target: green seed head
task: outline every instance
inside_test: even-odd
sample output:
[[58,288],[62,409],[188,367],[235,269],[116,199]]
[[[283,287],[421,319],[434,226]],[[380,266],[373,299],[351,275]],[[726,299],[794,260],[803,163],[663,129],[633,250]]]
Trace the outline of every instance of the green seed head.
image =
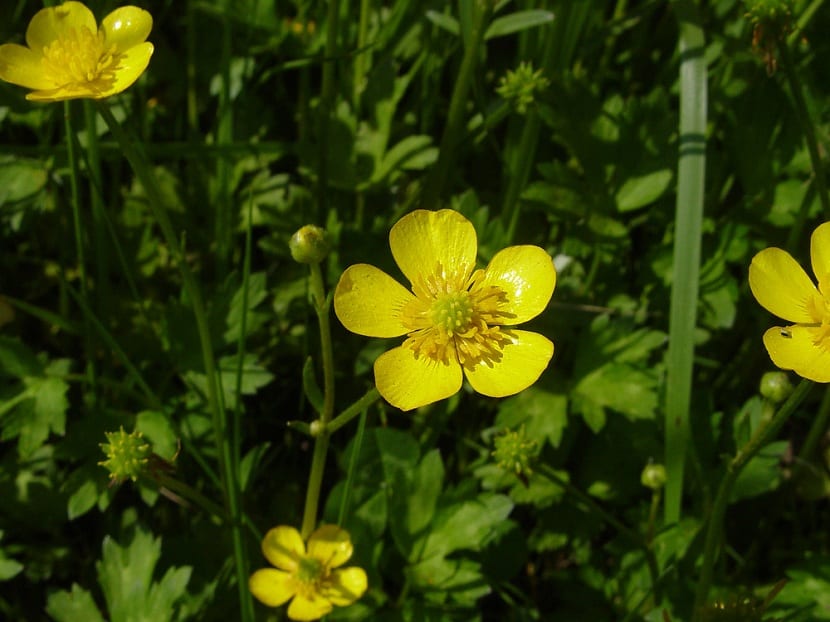
[[105,432],[108,442],[100,445],[106,455],[107,459],[98,463],[110,470],[110,478],[114,481],[120,483],[129,479],[136,481],[146,470],[149,458],[152,453],[150,445],[143,440],[143,435],[137,430],[128,435],[121,426],[119,432]]
[[517,475],[528,478],[532,473],[531,465],[535,459],[538,446],[537,441],[526,438],[524,425],[517,431],[508,431],[495,437],[493,456],[498,465],[503,469],[512,471]]

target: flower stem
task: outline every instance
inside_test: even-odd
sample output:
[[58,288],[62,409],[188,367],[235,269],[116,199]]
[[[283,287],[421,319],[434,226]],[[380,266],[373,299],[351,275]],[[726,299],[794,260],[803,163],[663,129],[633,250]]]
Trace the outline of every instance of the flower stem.
[[797,75],[795,65],[787,41],[783,36],[777,40],[777,45],[781,62],[793,99],[794,111],[803,131],[813,171],[813,178],[815,189],[821,203],[825,218],[830,218],[830,196],[828,196],[827,185],[814,124],[805,100],[801,85]]
[[433,166],[427,178],[420,204],[429,209],[434,209],[442,193],[451,168],[451,163],[455,155],[455,149],[460,141],[464,128],[465,107],[468,101],[468,95],[480,52],[481,46],[492,9],[492,2],[488,0],[474,0],[472,9],[473,17],[470,35],[466,43],[464,53],[451,97],[446,125],[442,137],[437,161]]
[[376,387],[372,387],[369,391],[333,419],[327,426],[328,433],[332,433],[343,426],[366,410],[372,404],[377,401],[380,395]]
[[745,446],[741,448],[727,465],[726,473],[721,481],[708,521],[703,556],[701,574],[697,584],[692,621],[700,622],[703,608],[712,582],[714,565],[721,539],[723,520],[734,484],[744,467],[775,435],[806,396],[812,386],[812,382],[803,379],[790,396],[772,417],[762,421],[758,428]]
[[655,555],[648,542],[638,533],[621,522],[587,494],[557,474],[555,470],[546,464],[542,464],[538,466],[539,472],[568,493],[576,498],[593,512],[598,515],[632,543],[643,550],[651,579],[655,602],[660,602],[658,587],[659,571]]
[[333,414],[334,404],[334,367],[329,318],[329,306],[327,302],[322,272],[319,263],[311,263],[310,268],[310,293],[319,324],[324,382],[323,391],[323,406],[319,421],[319,428],[315,437],[315,445],[307,489],[301,534],[304,540],[311,534],[316,524],[320,492],[330,434],[327,426]]
[[[65,136],[67,147],[67,153],[70,177],[71,202],[75,243],[81,292],[81,296],[85,303],[89,303],[88,277],[86,268],[85,245],[80,210],[80,192],[78,180],[80,176],[79,165],[71,114],[71,101],[64,101]],[[88,319],[84,316],[83,325],[84,345],[86,356],[86,375],[93,396],[96,396],[96,377],[94,359],[94,351]]]
[[240,500],[239,479],[233,468],[233,452],[226,434],[227,423],[206,311],[199,286],[187,262],[163,203],[161,191],[157,179],[139,147],[139,143],[130,139],[113,116],[106,103],[96,102],[98,111],[104,119],[143,187],[148,199],[148,205],[182,277],[182,283],[195,317],[201,348],[206,379],[208,404],[211,414],[215,442],[220,465],[220,478],[223,486],[225,506],[231,519],[230,525],[242,621],[253,620],[253,605],[251,595],[247,587],[248,579],[247,554],[243,543]]

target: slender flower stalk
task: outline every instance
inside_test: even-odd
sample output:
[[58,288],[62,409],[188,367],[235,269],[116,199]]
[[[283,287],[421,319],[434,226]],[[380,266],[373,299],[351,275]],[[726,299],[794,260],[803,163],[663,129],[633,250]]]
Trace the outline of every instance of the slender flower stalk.
[[722,536],[723,520],[735,482],[745,466],[777,433],[807,395],[813,384],[807,380],[802,380],[787,400],[772,417],[762,421],[750,440],[741,448],[727,465],[726,473],[721,482],[707,524],[701,572],[697,585],[692,622],[702,622],[702,613],[712,581],[715,562]]
[[105,104],[98,103],[98,109],[142,185],[148,197],[148,205],[180,272],[183,285],[195,317],[202,353],[202,357],[206,378],[208,405],[211,415],[215,441],[220,467],[220,477],[224,491],[225,505],[231,518],[231,529],[242,619],[253,620],[253,608],[250,593],[246,587],[248,572],[247,556],[243,542],[239,482],[239,478],[234,469],[233,451],[227,433],[227,421],[207,316],[200,288],[188,263],[163,204],[161,190],[155,175],[135,141],[131,141]]

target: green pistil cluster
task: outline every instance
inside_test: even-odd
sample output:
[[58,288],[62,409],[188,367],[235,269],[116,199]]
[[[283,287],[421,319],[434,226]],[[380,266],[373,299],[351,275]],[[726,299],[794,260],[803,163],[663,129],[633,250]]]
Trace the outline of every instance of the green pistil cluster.
[[520,114],[524,114],[529,106],[535,101],[536,94],[547,88],[551,82],[543,75],[541,70],[534,70],[530,63],[522,62],[515,71],[510,70],[501,78],[500,83],[496,91],[502,97],[510,102]]
[[537,441],[526,438],[524,425],[517,431],[508,431],[495,437],[493,456],[498,465],[503,469],[513,471],[518,476],[529,477],[532,473],[531,465],[535,458],[537,446]]
[[136,481],[145,471],[152,452],[150,445],[144,441],[142,433],[136,430],[127,435],[122,426],[118,432],[105,432],[108,442],[100,445],[108,459],[98,463],[110,470],[110,478],[114,481],[120,483],[129,479]]
[[308,557],[304,557],[299,560],[297,569],[296,578],[304,584],[315,584],[321,579],[324,573],[324,567],[322,562],[316,558]]
[[792,0],[745,0],[748,16],[753,24],[760,24],[766,27],[779,27],[789,26],[792,13]]
[[449,334],[458,334],[466,331],[472,317],[473,311],[468,292],[463,291],[450,294],[436,301],[432,307],[432,318],[434,325],[443,327]]

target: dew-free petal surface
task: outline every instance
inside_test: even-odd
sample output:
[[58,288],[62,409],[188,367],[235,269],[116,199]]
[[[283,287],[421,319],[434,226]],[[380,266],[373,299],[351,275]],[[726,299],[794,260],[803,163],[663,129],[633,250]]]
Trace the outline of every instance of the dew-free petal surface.
[[296,528],[289,526],[277,526],[267,532],[262,542],[262,551],[267,560],[274,566],[283,570],[292,572],[296,570],[299,558],[305,556],[305,545],[299,532]]
[[416,358],[412,350],[401,346],[384,353],[375,361],[374,368],[376,386],[381,395],[391,404],[404,411],[411,410],[446,398],[457,392],[461,387],[463,375],[459,364],[454,362],[447,365],[424,357]]
[[307,546],[308,556],[323,562],[331,568],[335,568],[342,565],[352,556],[353,546],[348,532],[336,525],[328,524],[320,527],[311,534]]
[[296,582],[290,573],[274,569],[269,568],[257,570],[249,577],[249,589],[254,596],[266,606],[277,607],[288,601],[296,592]]
[[41,57],[28,48],[17,44],[2,44],[0,48],[0,80],[32,89],[50,89],[56,85],[45,75],[41,61]]
[[540,314],[546,307],[552,295],[556,282],[556,272],[551,257],[539,246],[524,245],[505,248],[495,255],[486,269],[484,283],[498,286],[507,293],[508,304],[505,310],[513,316],[504,320],[504,324],[513,325],[527,321]]
[[35,14],[29,24],[26,34],[26,41],[28,45],[34,52],[39,54],[44,46],[49,44],[71,29],[79,30],[86,27],[91,33],[97,33],[97,24],[93,13],[84,4],[74,1],[68,1],[58,6],[42,9]]
[[347,330],[361,335],[373,337],[394,337],[406,334],[407,329],[401,322],[401,312],[405,304],[415,299],[413,294],[390,276],[376,267],[366,264],[355,264],[345,270],[336,287],[334,297],[335,314]]
[[752,259],[749,269],[749,284],[755,298],[763,307],[780,318],[797,323],[810,323],[814,321],[807,309],[807,302],[818,293],[815,286],[803,269],[788,253],[778,248],[773,247],[762,250]]
[[333,604],[341,607],[350,605],[363,595],[368,586],[367,576],[364,570],[359,567],[350,567],[334,571],[332,575],[332,584],[323,591],[323,596]]
[[104,18],[100,28],[105,36],[105,40],[108,45],[115,44],[117,52],[123,52],[145,41],[149,35],[153,24],[152,16],[149,12],[134,6],[125,6],[116,9]]
[[323,596],[316,592],[306,594],[297,594],[289,606],[287,612],[288,617],[293,620],[304,621],[317,620],[330,612],[333,607],[330,601],[326,600]]
[[794,371],[798,375],[813,381],[825,383],[830,381],[830,351],[823,347],[815,345],[813,339],[818,328],[796,326],[776,327],[768,329],[763,336],[764,344],[773,363],[781,369]]
[[134,83],[143,73],[147,67],[154,50],[153,43],[145,42],[134,46],[122,55],[117,69],[115,73],[115,80],[110,88],[98,95],[98,98],[110,96],[122,92]]
[[546,368],[553,354],[554,346],[550,340],[538,333],[513,329],[508,331],[514,342],[507,345],[502,349],[503,356],[501,361],[489,367],[483,363],[478,364],[472,370],[464,368],[464,372],[472,387],[479,393],[493,397],[502,397],[515,394],[525,389],[534,383]]
[[473,224],[455,210],[444,209],[438,211],[416,210],[401,218],[392,228],[389,235],[390,247],[395,261],[408,280],[413,283],[435,274],[436,268],[439,264],[446,274],[458,274],[460,279],[470,274],[474,268],[477,254],[477,238]]

